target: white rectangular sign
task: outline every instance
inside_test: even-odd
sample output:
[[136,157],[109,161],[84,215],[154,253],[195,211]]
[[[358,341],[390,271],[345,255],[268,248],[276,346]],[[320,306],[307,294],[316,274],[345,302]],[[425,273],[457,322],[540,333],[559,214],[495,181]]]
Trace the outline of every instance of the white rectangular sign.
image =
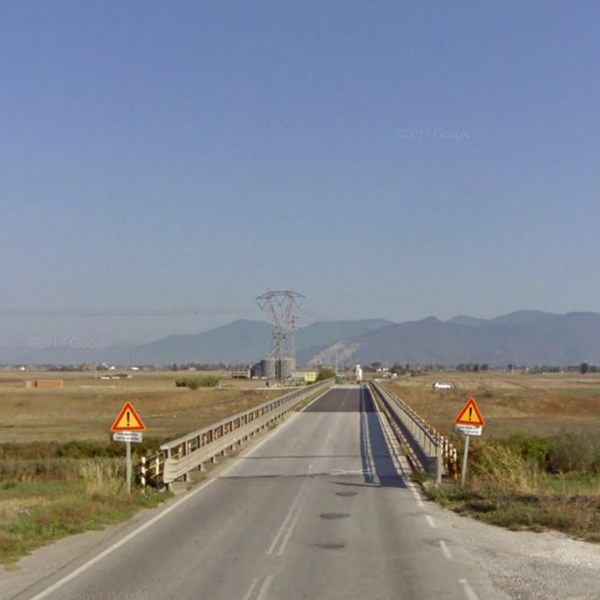
[[113,441],[140,443],[142,441],[143,436],[142,432],[124,431],[119,432],[113,432]]
[[465,435],[472,436],[481,436],[482,434],[483,427],[481,426],[468,425],[456,424],[455,427],[455,432]]

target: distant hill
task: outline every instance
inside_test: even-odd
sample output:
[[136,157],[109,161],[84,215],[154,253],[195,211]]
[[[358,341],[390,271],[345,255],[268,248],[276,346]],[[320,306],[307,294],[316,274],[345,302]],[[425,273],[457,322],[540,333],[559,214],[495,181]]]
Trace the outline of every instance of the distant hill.
[[297,350],[304,350],[308,348],[326,345],[344,337],[360,335],[364,333],[394,324],[393,322],[385,319],[366,319],[364,320],[326,321],[318,321],[299,329],[297,336]]
[[272,332],[272,327],[266,322],[241,319],[199,334],[172,335],[148,344],[138,346],[116,354],[113,358],[114,362],[129,364],[165,364],[194,362],[215,364],[219,363],[236,364],[254,361],[264,357],[270,351]]
[[[143,345],[135,345],[125,348],[116,348],[84,350],[75,348],[48,348],[10,354],[5,350],[5,361],[25,364],[78,364],[82,362],[103,362],[126,365],[144,365],[184,363],[233,364],[251,364],[267,356],[271,350],[272,338],[272,326],[265,321],[238,320],[202,333],[171,335]],[[296,343],[299,356],[303,352],[309,358],[317,352],[309,349],[327,347],[342,337],[359,335],[373,329],[392,324],[388,319],[366,319],[353,321],[320,321],[298,329]]]
[[508,326],[519,325],[524,325],[529,323],[551,319],[560,316],[555,314],[541,311],[527,310],[523,310],[490,319],[476,318],[464,315],[459,315],[445,322],[459,325],[482,326],[503,324]]
[[477,318],[464,315],[459,315],[444,322],[453,324],[462,325],[468,325],[473,326],[484,325],[490,321],[487,319]]
[[419,321],[391,325],[378,330],[340,340],[311,359],[311,364],[332,363],[335,353],[345,352],[353,362],[368,364],[377,361],[391,363],[396,362],[415,364],[442,364],[453,365],[470,362],[487,363],[491,365],[521,364],[574,365],[583,362],[600,364],[600,315],[596,313],[573,313],[558,315],[536,311],[520,311],[481,323],[479,319],[471,321],[467,318],[452,319],[444,322],[432,317]]
[[[482,319],[461,315],[445,321],[432,317],[413,322],[395,323],[382,319],[372,319],[349,321],[320,321],[298,329],[297,335],[297,361],[299,365],[340,364],[368,364],[378,361],[383,363],[436,364],[454,365],[473,362],[504,366],[510,363],[521,365],[575,365],[584,362],[600,365],[600,315],[592,312],[560,315],[538,311],[520,311],[490,319]],[[267,356],[271,348],[272,325],[264,321],[239,320],[203,333],[169,336],[150,343],[123,348],[92,350],[65,348],[49,348],[24,352],[6,357],[5,362],[25,364],[70,364],[86,362],[106,362],[125,365],[164,364],[196,362],[201,363],[250,364]]]

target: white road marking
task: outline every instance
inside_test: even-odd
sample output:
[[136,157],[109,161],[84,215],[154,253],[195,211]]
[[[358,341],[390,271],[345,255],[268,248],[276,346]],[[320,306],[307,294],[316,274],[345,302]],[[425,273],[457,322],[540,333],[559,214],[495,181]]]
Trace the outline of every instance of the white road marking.
[[431,516],[427,515],[425,517],[428,523],[431,528],[435,528],[436,526]]
[[[211,484],[218,480],[218,476],[203,483],[197,488],[188,493],[141,526],[130,533],[94,557],[29,600],[42,600],[91,567],[124,545],[132,539],[165,517],[177,508],[198,494]],[[269,436],[253,447],[246,456],[253,454],[262,445],[271,438]],[[274,432],[275,435],[292,422],[293,417],[301,413],[295,413],[292,417]],[[237,464],[234,462],[222,471],[221,476],[233,469]],[[305,407],[306,408],[319,399],[330,390],[326,390]]]
[[264,582],[258,595],[256,600],[265,600],[263,599],[267,597],[268,590],[273,580],[273,576],[270,575],[266,576],[266,577]]
[[411,486],[411,491],[417,503],[420,507],[423,507],[424,505],[420,495],[414,486]]
[[466,579],[462,579],[458,581],[462,585],[466,598],[469,600],[479,600],[477,594],[473,591],[468,582]]
[[445,557],[449,559],[452,559],[452,555],[450,551],[443,540],[442,539],[439,543],[439,544]]
[[252,583],[250,587],[243,600],[249,600],[252,595],[252,593],[258,582],[258,578],[255,578]]
[[[267,552],[267,554],[272,554],[280,539],[287,527],[289,522],[292,518],[301,498],[303,491],[308,479],[305,479],[302,484],[285,518],[283,523],[278,531],[274,540]],[[286,537],[284,539],[283,548],[295,524],[295,521],[290,527]],[[309,466],[309,474],[312,470],[312,462]],[[281,548],[279,553],[277,554],[281,554]]]
[[[264,444],[272,439],[272,436],[268,436],[256,444],[245,456],[250,456],[260,448]],[[291,418],[290,418],[274,430],[273,435],[282,430],[292,422],[294,417],[301,413],[297,413],[293,414]],[[330,390],[326,390],[323,394],[321,394],[299,412],[304,412],[304,410],[310,406],[328,392]],[[228,467],[219,475],[214,479],[221,477],[225,477],[225,474],[235,466],[237,465],[234,463]]]
[[300,511],[296,511],[296,515],[287,532],[283,540],[279,550],[277,554],[282,555],[289,540],[297,522],[299,519]]

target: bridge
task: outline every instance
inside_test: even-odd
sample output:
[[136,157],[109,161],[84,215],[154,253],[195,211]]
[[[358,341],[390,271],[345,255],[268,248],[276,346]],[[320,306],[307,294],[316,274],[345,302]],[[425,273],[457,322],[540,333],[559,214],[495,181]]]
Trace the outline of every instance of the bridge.
[[[318,396],[307,401],[297,395],[251,417],[237,418],[236,426],[220,424],[220,434],[202,442],[206,432],[163,449],[167,457],[158,462],[161,474],[171,482],[209,458],[211,445],[221,454],[240,439],[247,440],[239,455],[209,471],[207,479],[157,511],[137,518],[102,544],[22,594],[16,600],[105,598],[145,600],[256,600],[286,599],[367,600],[494,600],[498,597],[486,575],[446,521],[442,509],[426,501],[410,477],[417,461],[434,476],[448,476],[441,437],[421,423],[420,445],[398,443],[410,431],[403,419],[419,422],[418,415],[400,415],[406,408],[379,385],[342,385],[322,384]],[[248,430],[275,418],[276,411],[287,411],[287,417],[266,436],[254,440]],[[299,412],[290,412],[289,407],[302,401],[304,408]],[[188,449],[173,459],[175,447]],[[196,449],[189,450],[190,439],[196,439]]]

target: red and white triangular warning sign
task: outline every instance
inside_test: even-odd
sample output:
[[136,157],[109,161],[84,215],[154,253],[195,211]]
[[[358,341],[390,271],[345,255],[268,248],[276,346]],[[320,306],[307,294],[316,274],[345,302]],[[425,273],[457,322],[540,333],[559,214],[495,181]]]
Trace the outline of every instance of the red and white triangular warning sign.
[[114,422],[110,430],[114,432],[123,431],[145,431],[146,427],[130,402],[126,402],[119,415]]
[[463,425],[484,426],[485,422],[474,399],[472,397],[467,403],[455,421],[455,425]]

